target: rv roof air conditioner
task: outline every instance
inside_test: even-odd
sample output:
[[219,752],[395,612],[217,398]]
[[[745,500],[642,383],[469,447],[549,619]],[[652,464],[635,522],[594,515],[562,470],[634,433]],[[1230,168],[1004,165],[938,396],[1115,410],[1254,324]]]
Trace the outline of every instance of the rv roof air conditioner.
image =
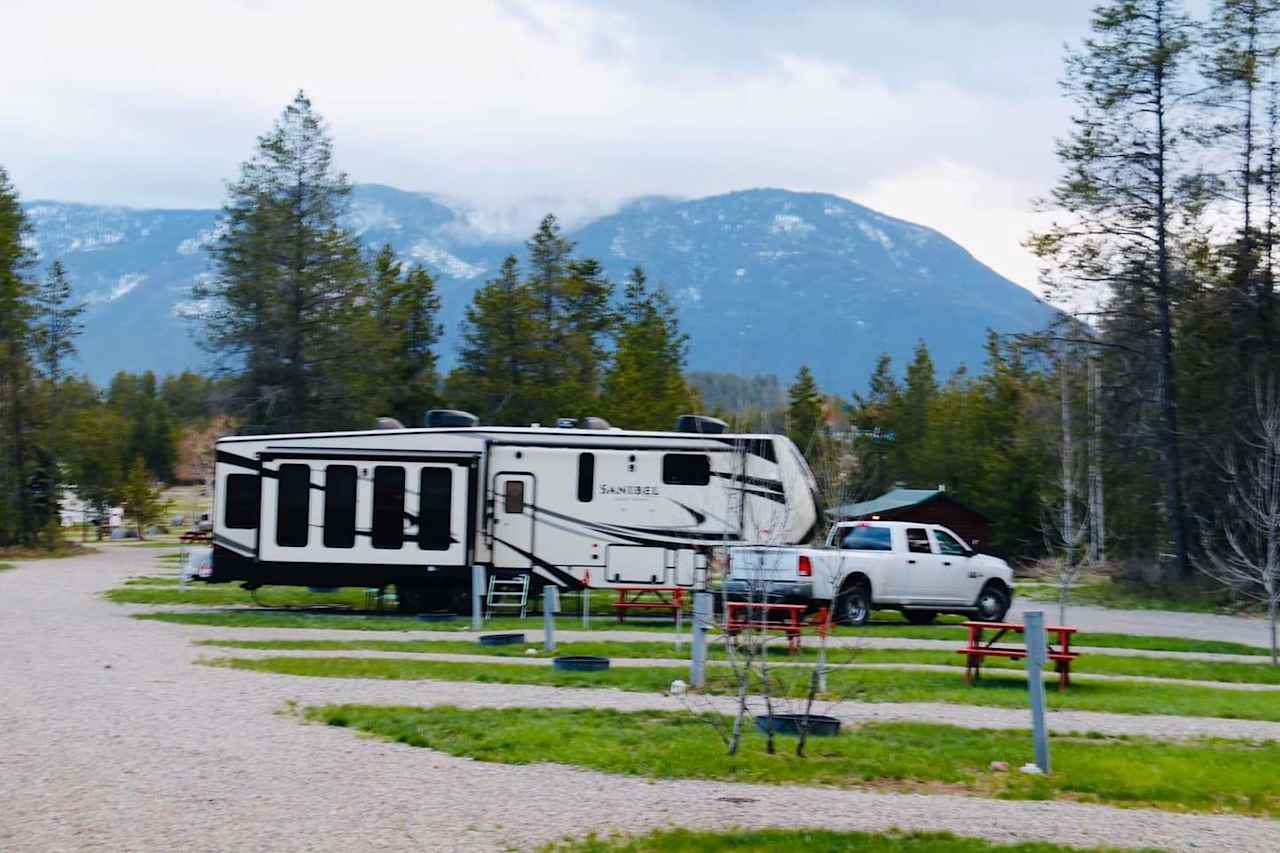
[[424,421],[425,428],[458,428],[475,427],[480,423],[478,417],[466,411],[442,409],[432,409],[426,413]]
[[590,430],[609,430],[613,429],[612,425],[604,418],[593,416],[587,416],[582,419],[579,425],[581,429]]
[[725,421],[713,417],[701,415],[682,415],[677,418],[676,427],[676,432],[711,434],[721,434],[727,431],[728,425]]
[[378,417],[375,421],[373,429],[378,430],[400,430],[405,429],[404,425],[398,419],[389,417]]

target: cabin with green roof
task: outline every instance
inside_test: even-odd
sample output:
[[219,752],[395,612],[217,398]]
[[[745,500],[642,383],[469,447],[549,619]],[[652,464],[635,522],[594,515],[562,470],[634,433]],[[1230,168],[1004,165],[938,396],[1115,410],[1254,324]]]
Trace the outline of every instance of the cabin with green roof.
[[935,489],[914,489],[898,487],[872,500],[845,504],[831,509],[829,513],[833,521],[868,520],[901,521],[943,525],[957,533],[975,549],[981,550],[983,544],[989,541],[992,522],[987,516],[959,502],[947,492],[943,485]]

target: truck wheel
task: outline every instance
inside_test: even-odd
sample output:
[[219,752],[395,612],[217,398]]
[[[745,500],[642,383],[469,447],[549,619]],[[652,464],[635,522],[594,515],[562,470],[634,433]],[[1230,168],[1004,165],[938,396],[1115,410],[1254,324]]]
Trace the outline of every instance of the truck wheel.
[[837,603],[836,616],[841,623],[851,626],[861,626],[867,623],[871,614],[872,605],[870,587],[864,579],[852,583],[841,590],[837,597]]
[[1006,592],[999,586],[995,584],[989,584],[982,590],[975,605],[979,620],[996,622],[1003,621],[1010,606],[1009,598]]
[[906,619],[910,624],[917,625],[924,625],[931,624],[936,618],[937,614],[935,611],[923,610],[904,610],[904,615]]

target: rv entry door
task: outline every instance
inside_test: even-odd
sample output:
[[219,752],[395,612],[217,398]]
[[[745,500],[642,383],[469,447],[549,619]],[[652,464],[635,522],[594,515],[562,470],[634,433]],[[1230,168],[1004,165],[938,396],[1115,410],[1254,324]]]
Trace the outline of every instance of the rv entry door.
[[493,534],[493,563],[495,568],[512,569],[528,569],[532,567],[534,512],[534,477],[529,474],[497,474],[494,479]]

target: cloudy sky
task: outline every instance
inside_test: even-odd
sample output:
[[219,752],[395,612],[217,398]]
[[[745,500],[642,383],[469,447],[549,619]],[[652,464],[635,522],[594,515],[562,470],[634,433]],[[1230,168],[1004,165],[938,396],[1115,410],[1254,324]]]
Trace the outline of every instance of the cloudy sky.
[[1068,110],[1057,89],[1063,46],[1083,36],[1091,3],[1081,0],[762,2],[515,0],[444,2],[102,2],[0,0],[7,36],[0,57],[0,159],[25,197],[156,207],[217,206],[226,180],[297,89],[304,88],[332,125],[340,164],[356,180],[438,193],[474,204],[493,230],[525,234],[536,216],[551,208],[569,221],[608,211],[630,196],[659,194],[691,197],[762,185],[837,193],[886,213],[938,228],[1007,277],[1034,286],[1035,262],[1018,244],[1034,223],[1029,201],[1047,191],[1056,176],[1052,139],[1066,130]]

